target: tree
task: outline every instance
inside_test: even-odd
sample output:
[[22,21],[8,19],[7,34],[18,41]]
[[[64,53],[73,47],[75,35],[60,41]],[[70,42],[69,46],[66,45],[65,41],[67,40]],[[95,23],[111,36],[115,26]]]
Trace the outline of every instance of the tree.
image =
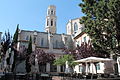
[[31,70],[31,64],[29,62],[29,57],[27,57],[26,60],[26,71],[28,74]]
[[68,65],[72,67],[73,66],[75,66],[75,64],[76,63],[72,62],[76,60],[74,59],[73,55],[69,54],[65,54],[67,55],[64,55],[54,61],[54,65],[61,65],[59,66],[67,64],[66,63],[66,61],[68,61]]
[[[8,30],[7,34],[5,31],[5,33],[2,40],[1,45],[2,45],[1,50],[1,55],[0,53],[1,59],[2,62],[3,60],[4,64],[4,65],[8,66],[8,67],[5,67],[4,70],[7,70],[8,68],[9,67],[10,63],[10,59],[11,55],[10,51],[12,39],[10,34]],[[8,55],[10,56],[5,56]],[[8,64],[5,64],[6,63]]]
[[5,31],[5,34],[2,40],[1,45],[2,45],[1,52],[4,54],[0,54],[5,57],[7,51],[10,47],[11,43],[11,39],[12,40],[9,32],[6,33]]
[[90,36],[92,44],[95,50],[99,52],[99,53],[103,53],[103,54],[105,53],[110,54],[108,53],[114,54],[112,53],[116,54],[120,54],[120,8],[119,4],[120,6],[120,1],[118,0],[83,0],[83,3],[80,4],[81,9],[82,7],[82,11],[85,15],[86,16],[82,17],[81,23],[83,23],[84,24],[86,29],[85,30],[86,33]]
[[32,39],[30,35],[30,39],[28,45],[27,53],[29,56],[32,52]]
[[19,28],[19,23],[17,26],[16,32],[14,33],[13,42],[15,44],[17,44],[18,40],[18,36]]
[[31,70],[31,65],[29,61],[30,60],[30,56],[32,52],[32,39],[30,35],[30,40],[29,40],[27,52],[26,63],[26,71],[28,74]]
[[92,56],[97,57],[108,57],[108,55],[107,54],[103,54],[96,52],[92,46],[93,45],[89,42],[88,44],[83,42],[81,45],[82,46],[77,46],[77,47],[73,55],[75,56],[75,59],[79,60],[80,59],[90,57]]
[[18,51],[14,48],[12,46],[12,49],[14,52],[13,62],[12,67],[12,72],[15,72],[17,70],[15,69],[17,66],[17,62],[18,56],[17,58],[18,54],[17,55]]
[[39,49],[37,56],[38,55],[37,59],[38,57],[38,63],[40,64],[44,64],[53,62],[55,58],[55,55],[51,53],[46,53],[42,50]]
[[100,57],[106,57],[110,56],[107,54],[103,54],[95,51],[90,41],[88,43],[84,42],[80,44],[82,45],[80,47],[78,44],[76,48],[71,50],[71,49],[64,48],[63,52],[66,54],[74,55],[73,56],[76,61],[77,60],[84,58],[91,57],[91,56]]
[[25,60],[27,56],[27,48],[24,46],[20,46],[19,50],[18,54],[19,53],[18,55],[20,60]]
[[12,50],[14,51],[14,55],[13,59],[14,59],[12,66],[12,72],[16,72],[16,69],[18,65],[22,62],[26,60],[27,56],[26,53],[27,55],[27,48],[24,46],[20,46],[19,51],[17,51],[17,50],[13,48]]
[[18,24],[15,32],[13,38],[12,44],[11,47],[13,52],[14,50],[14,58],[12,66],[12,71],[13,73],[16,66],[16,63],[18,54],[16,53],[18,53],[17,49],[18,37],[19,28],[19,24]]
[[73,55],[70,54],[66,54],[64,55],[59,58],[55,60],[54,61],[54,65],[58,65],[62,66],[66,65],[65,73],[66,72],[73,72],[73,67],[78,64],[75,62],[74,63],[75,60],[73,56]]
[[[35,51],[31,54],[31,56],[30,56],[30,63],[31,63],[31,65],[35,65],[35,58],[37,58],[38,61],[39,67],[44,66],[44,67],[47,67],[45,66],[47,63],[52,63],[55,60],[55,55],[51,53],[45,53],[45,51],[43,51],[42,49],[39,49],[39,48],[35,49]],[[43,69],[41,71],[44,72],[44,70]],[[37,57],[35,57],[37,55]],[[43,67],[42,67],[43,68]]]

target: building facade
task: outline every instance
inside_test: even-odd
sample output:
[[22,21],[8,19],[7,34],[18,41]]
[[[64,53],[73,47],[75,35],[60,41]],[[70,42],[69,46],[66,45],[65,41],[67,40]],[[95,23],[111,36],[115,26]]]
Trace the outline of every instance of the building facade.
[[120,55],[118,55],[117,58],[118,69],[118,73],[120,76]]
[[17,47],[18,45],[18,51],[20,47],[23,46],[27,47],[28,46],[28,42],[31,35],[32,39],[33,44],[32,42],[33,48],[32,48],[34,52],[35,48],[47,49],[44,51],[47,53],[53,52],[51,53],[59,53],[57,54],[62,53],[61,50],[62,49],[66,46],[67,40],[68,40],[72,37],[70,35],[62,34],[53,34],[45,32],[34,31],[20,30],[19,33],[18,42],[19,40]]
[[[22,47],[28,47],[28,42],[31,35],[32,39],[32,49],[33,51],[37,48],[44,50],[47,53],[51,53],[55,55],[55,58],[60,57],[62,54],[63,56],[63,49],[66,45],[68,41],[69,42],[68,40],[71,40],[71,36],[66,34],[58,34],[56,33],[57,29],[56,24],[57,19],[56,14],[56,7],[54,5],[50,5],[47,10],[47,13],[45,27],[45,32],[33,31],[23,30],[19,30],[18,40],[17,49],[19,52],[21,46]],[[52,64],[47,63],[46,66],[46,70],[47,72],[51,72],[51,69],[52,67],[51,66]],[[61,70],[60,66],[56,66],[58,67],[54,69],[56,69],[57,72],[61,72]],[[56,71],[54,70],[52,70],[52,71]],[[18,71],[20,71],[19,69]]]
[[47,13],[45,27],[45,32],[51,33],[55,34],[53,33],[56,33],[56,28],[57,30],[56,25],[57,18],[56,15],[56,7],[54,5],[50,5],[47,10]]
[[84,28],[84,24],[80,24],[80,19],[82,18],[75,18],[77,19],[73,19],[69,20],[66,26],[67,32],[67,34],[72,36],[72,40],[73,39],[76,46],[78,45],[81,46],[82,42],[84,42],[88,43],[90,39],[90,37],[84,32],[85,26]]
[[[71,35],[72,38],[76,46],[79,45],[80,47],[83,42],[89,43],[90,39],[91,40],[87,33],[86,34],[84,30],[85,30],[84,24],[80,24],[80,19],[82,18],[75,18],[77,19],[73,19],[69,20],[66,26],[67,32],[67,34]],[[105,63],[98,63],[98,65],[96,67],[98,68],[97,72],[100,73],[105,73],[107,72],[103,70],[106,68],[102,65],[105,65]],[[80,67],[84,65],[78,64],[80,65],[76,65],[74,69],[75,72],[80,73],[82,72],[83,68]],[[120,67],[119,69],[120,65],[120,58],[118,55],[117,59],[118,69],[119,76],[120,74]],[[112,62],[111,64],[111,70],[113,70],[114,72],[114,68]],[[108,67],[110,67],[109,65]],[[109,69],[108,71],[110,71]]]

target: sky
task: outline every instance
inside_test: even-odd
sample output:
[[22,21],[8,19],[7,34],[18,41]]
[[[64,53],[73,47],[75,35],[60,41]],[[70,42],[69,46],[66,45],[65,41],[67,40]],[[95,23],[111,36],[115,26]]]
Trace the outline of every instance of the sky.
[[69,20],[72,19],[76,18],[81,17],[84,15],[81,11],[81,8],[78,6],[81,1],[82,0],[0,0],[0,32],[4,32],[9,30],[9,32],[13,35],[16,29],[17,24],[19,24],[19,28],[23,30],[29,30],[33,31],[35,30],[39,31],[44,32],[45,28],[45,20],[47,13],[47,9],[49,5],[55,5],[56,7],[57,24],[57,33],[61,34],[62,33],[66,33],[66,25]]

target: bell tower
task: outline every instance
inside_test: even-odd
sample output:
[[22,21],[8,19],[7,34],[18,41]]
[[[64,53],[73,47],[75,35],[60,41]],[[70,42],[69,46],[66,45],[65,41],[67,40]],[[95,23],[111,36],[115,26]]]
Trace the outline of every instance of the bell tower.
[[56,33],[56,18],[57,20],[56,13],[56,7],[54,5],[50,5],[47,10],[47,13],[45,27],[45,32],[51,33],[55,34],[53,33]]

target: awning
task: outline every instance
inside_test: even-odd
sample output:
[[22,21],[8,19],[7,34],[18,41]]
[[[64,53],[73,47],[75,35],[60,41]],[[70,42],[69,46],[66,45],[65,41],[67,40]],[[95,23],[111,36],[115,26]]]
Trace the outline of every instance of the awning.
[[86,58],[74,61],[75,62],[81,62],[79,63],[88,62],[101,62],[104,61],[102,62],[107,61],[113,61],[113,59],[105,58],[93,57],[89,57],[87,58]]

